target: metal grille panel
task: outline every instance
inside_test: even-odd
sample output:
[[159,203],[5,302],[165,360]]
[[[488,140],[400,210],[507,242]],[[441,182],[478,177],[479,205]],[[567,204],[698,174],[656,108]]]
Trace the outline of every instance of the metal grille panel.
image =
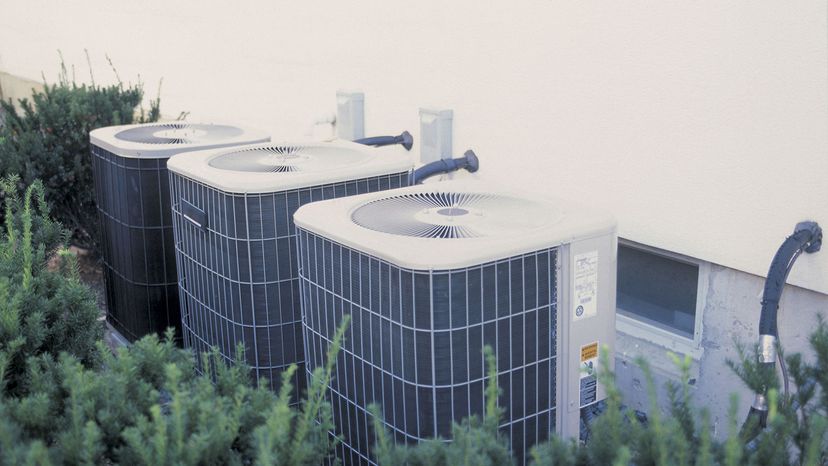
[[101,234],[100,243],[103,258],[107,305],[107,321],[131,342],[149,333],[163,333],[167,327],[175,327],[180,338],[180,319],[176,278],[173,235],[170,213],[169,182],[165,159],[145,159],[121,157],[92,144],[92,159]]
[[[310,202],[400,187],[408,184],[408,172],[266,194],[235,194],[220,191],[171,171],[173,212],[184,344],[199,353],[216,346],[227,363],[234,362],[237,344],[244,344],[247,363],[253,368],[255,379],[278,389],[282,371],[292,363],[300,365],[293,381],[295,397],[302,393],[306,385],[295,233],[292,216],[300,206]],[[198,209],[202,214],[196,223],[183,212],[185,207]]]
[[386,427],[399,443],[412,443],[436,436],[449,439],[452,423],[483,412],[486,369],[482,348],[487,344],[495,350],[498,361],[498,380],[502,392],[498,403],[506,410],[501,427],[521,463],[531,446],[546,439],[555,428],[555,393],[557,304],[556,281],[556,248],[468,268],[431,272],[405,270],[299,228],[300,277],[308,375],[323,363],[330,340],[345,313],[353,318],[329,388],[337,434],[343,439],[336,454],[346,464],[374,464],[370,452],[374,439],[371,416],[366,407],[375,402],[382,408]]

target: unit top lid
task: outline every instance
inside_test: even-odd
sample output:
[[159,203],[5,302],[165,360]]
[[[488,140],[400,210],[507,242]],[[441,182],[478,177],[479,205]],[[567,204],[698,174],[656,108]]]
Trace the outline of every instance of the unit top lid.
[[446,270],[471,266],[554,247],[580,239],[614,232],[616,220],[608,213],[563,200],[509,190],[482,182],[457,180],[422,185],[312,203],[301,207],[293,217],[297,226],[341,244],[377,257],[403,268],[419,270]]
[[327,142],[295,142],[259,144],[196,152],[170,158],[167,165],[170,170],[226,192],[245,193],[273,192],[410,171],[413,165],[409,155],[396,147],[373,148],[347,141]]
[[170,122],[103,127],[90,132],[90,142],[119,156],[137,158],[167,158],[177,153],[236,145],[265,142],[270,140],[270,136],[261,131],[234,125],[192,123],[175,121]]

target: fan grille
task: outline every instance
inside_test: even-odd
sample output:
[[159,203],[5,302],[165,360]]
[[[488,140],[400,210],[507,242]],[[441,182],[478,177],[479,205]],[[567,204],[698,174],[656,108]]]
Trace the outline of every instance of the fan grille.
[[372,201],[356,209],[351,215],[352,221],[361,226],[375,231],[411,237],[449,239],[475,238],[510,234],[547,225],[556,221],[559,215],[547,205],[531,200],[489,193],[445,192],[425,192],[404,194]]
[[221,169],[246,172],[279,173],[284,173],[302,171],[302,163],[308,160],[308,156],[304,154],[304,146],[267,146],[233,151],[213,158],[209,163],[212,167]]
[[148,144],[166,144],[173,145],[194,144],[231,138],[240,136],[244,131],[240,128],[224,125],[193,124],[181,122],[172,122],[153,125],[148,125],[131,128],[117,133],[114,137],[123,141]]
[[215,168],[226,170],[245,172],[273,173],[310,172],[328,170],[364,162],[370,157],[362,152],[346,148],[320,145],[269,145],[225,152],[211,159],[208,163]]

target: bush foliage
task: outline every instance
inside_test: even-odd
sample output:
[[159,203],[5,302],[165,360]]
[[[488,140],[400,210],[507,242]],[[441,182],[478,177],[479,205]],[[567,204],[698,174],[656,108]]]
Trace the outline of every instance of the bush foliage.
[[[333,440],[327,433],[331,426],[331,410],[324,397],[333,362],[319,369],[301,407],[290,406],[289,372],[278,394],[265,387],[253,387],[241,359],[231,368],[215,353],[203,355],[203,367],[209,368],[207,376],[195,373],[192,354],[173,345],[171,332],[164,341],[152,335],[114,354],[101,342],[101,328],[94,296],[79,280],[73,256],[59,246],[66,237],[58,224],[50,221],[39,182],[32,185],[21,198],[16,192],[17,178],[4,180],[6,199],[6,231],[0,239],[0,465],[37,464],[117,464],[158,465],[240,464],[317,465],[333,451]],[[345,325],[339,330],[328,361],[335,361]]]
[[141,106],[144,95],[142,84],[126,85],[119,81],[116,85],[80,84],[69,78],[66,67],[62,65],[59,80],[54,84],[46,84],[42,92],[35,92],[30,99],[19,100],[20,111],[10,102],[0,101],[0,113],[5,113],[4,121],[0,127],[0,177],[16,174],[20,176],[21,186],[33,184],[35,180],[41,180],[47,202],[53,207],[56,219],[71,230],[75,241],[86,246],[93,244],[98,236],[98,214],[96,209],[89,139],[89,131],[106,126],[157,121],[160,115],[159,100],[155,98],[146,114]]
[[16,394],[25,390],[28,382],[27,359],[67,351],[80,361],[91,365],[97,358],[96,342],[102,337],[102,327],[98,320],[99,314],[92,291],[79,280],[75,258],[63,248],[67,235],[58,224],[49,219],[42,183],[36,182],[26,189],[21,200],[17,190],[18,178],[10,176],[1,182],[5,201],[5,232],[0,240],[0,373],[5,373],[5,378],[0,379],[0,387],[7,393]]

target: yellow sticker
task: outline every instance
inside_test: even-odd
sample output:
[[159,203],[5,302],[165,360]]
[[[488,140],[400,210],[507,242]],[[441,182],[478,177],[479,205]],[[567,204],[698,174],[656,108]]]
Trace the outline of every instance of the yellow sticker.
[[595,342],[581,347],[581,354],[580,359],[582,363],[597,358],[598,354],[598,342]]

